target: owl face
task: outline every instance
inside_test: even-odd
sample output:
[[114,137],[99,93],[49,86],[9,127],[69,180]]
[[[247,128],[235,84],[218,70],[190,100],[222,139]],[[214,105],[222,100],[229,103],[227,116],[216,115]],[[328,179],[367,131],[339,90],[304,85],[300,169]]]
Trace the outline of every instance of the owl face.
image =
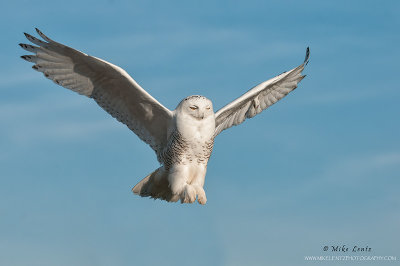
[[198,120],[202,120],[214,114],[213,109],[212,102],[208,99],[206,97],[202,96],[194,95],[196,96],[190,96],[184,99],[179,105],[177,109],[181,109],[182,112],[195,118]]

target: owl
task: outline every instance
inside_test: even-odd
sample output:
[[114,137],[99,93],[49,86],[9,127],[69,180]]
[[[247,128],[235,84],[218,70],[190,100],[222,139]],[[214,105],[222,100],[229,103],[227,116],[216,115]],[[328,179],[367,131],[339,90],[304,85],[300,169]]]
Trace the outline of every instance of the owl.
[[190,96],[183,99],[173,111],[166,108],[141,87],[126,71],[119,67],[103,60],[86,54],[57,42],[44,35],[40,30],[36,29],[42,40],[25,33],[26,38],[35,45],[25,44],[18,44],[24,49],[34,54],[21,56],[24,60],[34,63],[33,69],[43,73],[45,77],[64,87],[91,98],[101,107],[116,119],[124,124],[155,151],[160,167],[148,175],[133,187],[132,192],[139,196],[165,200],[169,202],[193,203],[197,200],[203,206],[207,201],[204,185],[208,162],[212,152],[215,138],[222,131],[243,122],[247,119],[255,116],[284,97],[296,88],[298,83],[305,77],[302,73],[309,59],[309,48],[307,48],[305,60],[301,65],[264,82],[254,87],[238,98],[214,113],[212,101],[201,95]]

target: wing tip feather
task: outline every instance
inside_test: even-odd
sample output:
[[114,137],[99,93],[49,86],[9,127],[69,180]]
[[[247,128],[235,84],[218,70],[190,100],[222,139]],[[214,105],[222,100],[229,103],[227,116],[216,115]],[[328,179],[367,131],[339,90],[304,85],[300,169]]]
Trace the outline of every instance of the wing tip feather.
[[308,46],[306,49],[306,53],[304,63],[303,64],[307,65],[309,61],[310,54],[310,50]]
[[32,56],[28,55],[23,55],[19,57],[29,62],[32,62]]
[[35,28],[36,32],[38,33],[40,37],[41,37],[48,42],[53,42],[50,38],[46,36],[43,32],[36,27]]

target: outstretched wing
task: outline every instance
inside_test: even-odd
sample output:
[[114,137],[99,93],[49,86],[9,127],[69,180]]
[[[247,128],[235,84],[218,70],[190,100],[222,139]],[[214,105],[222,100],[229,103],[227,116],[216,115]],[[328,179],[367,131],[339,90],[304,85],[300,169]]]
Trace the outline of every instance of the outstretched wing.
[[251,118],[258,114],[284,97],[290,92],[296,88],[298,83],[306,76],[300,75],[309,59],[309,48],[307,48],[305,60],[303,64],[287,72],[285,72],[279,75],[256,86],[243,95],[224,107],[217,111],[215,115],[216,123],[215,136],[219,134],[222,131],[233,126],[241,124],[246,118]]
[[103,60],[88,55],[52,40],[36,29],[37,32],[45,41],[40,40],[26,33],[25,34],[26,38],[37,46],[26,44],[19,44],[22,48],[35,54],[20,56],[24,59],[35,64],[32,68],[42,73],[57,84],[94,99],[100,106],[119,121],[126,125],[144,141],[150,145],[158,154],[165,145],[167,141],[167,129],[172,116],[172,112],[163,106],[139,85],[121,68]]

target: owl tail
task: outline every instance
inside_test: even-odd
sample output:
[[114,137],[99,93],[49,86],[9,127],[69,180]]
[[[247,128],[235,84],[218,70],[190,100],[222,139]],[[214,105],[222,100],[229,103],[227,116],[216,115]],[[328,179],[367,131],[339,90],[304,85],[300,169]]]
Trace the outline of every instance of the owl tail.
[[174,195],[173,195],[171,190],[169,186],[168,177],[163,168],[164,167],[160,167],[140,181],[132,190],[133,193],[142,197],[150,197],[155,199],[159,199],[169,201],[176,201],[179,199]]

